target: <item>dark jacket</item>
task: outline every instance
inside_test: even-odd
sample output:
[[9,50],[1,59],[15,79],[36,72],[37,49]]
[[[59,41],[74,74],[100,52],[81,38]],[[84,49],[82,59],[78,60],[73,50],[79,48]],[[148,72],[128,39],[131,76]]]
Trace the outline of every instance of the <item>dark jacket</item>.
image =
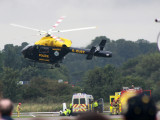
[[14,119],[9,116],[2,116],[2,120],[12,120]]

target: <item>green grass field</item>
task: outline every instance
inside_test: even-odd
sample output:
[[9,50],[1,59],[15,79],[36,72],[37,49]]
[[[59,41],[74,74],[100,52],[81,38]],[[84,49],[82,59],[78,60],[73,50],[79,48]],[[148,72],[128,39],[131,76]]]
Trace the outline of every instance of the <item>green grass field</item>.
[[[62,110],[62,104],[60,103],[53,104],[53,103],[48,104],[44,104],[32,103],[28,104],[30,103],[22,103],[21,107],[22,109],[21,113],[22,112],[50,112]],[[19,103],[16,104],[15,102],[14,107],[14,111],[12,112],[16,112],[16,108],[18,104]]]
[[[62,107],[62,103],[51,103],[45,104],[31,103],[22,103],[22,106],[21,104],[22,111],[20,112],[53,112],[62,110],[63,106]],[[104,111],[109,111],[109,103],[105,103],[104,106]],[[19,103],[15,103],[14,106],[14,111],[12,112],[16,112],[16,107],[18,104]],[[160,110],[160,102],[158,102],[157,105],[158,110]],[[65,103],[67,104],[67,107],[69,107],[69,103]]]
[[[20,112],[53,112],[62,110],[62,103],[50,103],[46,104],[30,103],[22,103],[21,108],[22,106],[22,111]],[[107,111],[109,110],[109,103],[105,103],[104,106],[104,110]],[[31,116],[20,116],[20,118],[34,118]],[[12,112],[16,112],[16,107],[18,104],[19,103],[15,103],[14,106],[14,111]],[[157,102],[157,107],[159,111],[160,109],[160,102]],[[110,119],[113,120],[124,120],[121,118],[113,118],[115,119]],[[67,104],[67,107],[69,107],[69,103],[65,103]],[[105,115],[109,115],[109,113],[105,113]],[[13,116],[13,118],[18,118],[15,116]]]
[[[28,104],[30,103],[22,103],[21,107],[22,109],[21,113],[22,112],[48,112],[59,111],[63,109],[62,103],[53,103],[55,104],[51,103],[45,104],[32,103]],[[104,108],[105,111],[108,111],[109,109],[109,104],[107,103],[105,103]],[[14,111],[12,112],[16,112],[16,108],[18,104],[19,103],[15,103],[14,106]],[[65,103],[67,104],[67,107],[69,107],[69,103]]]

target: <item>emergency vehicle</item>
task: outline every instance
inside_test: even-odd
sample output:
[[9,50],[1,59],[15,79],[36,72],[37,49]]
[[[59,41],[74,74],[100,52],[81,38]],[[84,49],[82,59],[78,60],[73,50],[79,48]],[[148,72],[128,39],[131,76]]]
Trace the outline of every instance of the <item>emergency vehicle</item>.
[[[93,111],[93,104],[94,100],[93,96],[85,93],[75,93],[74,95],[73,93],[72,100],[72,115],[76,115],[84,112],[89,112]],[[98,104],[98,110],[99,112],[103,112],[103,108],[104,104],[103,102],[103,98],[101,98],[97,100]]]
[[121,91],[119,92],[115,92],[115,95],[110,95],[109,102],[110,100],[110,114],[121,114],[123,111],[124,113],[127,108],[127,103],[128,99],[136,95],[136,94],[140,94],[140,93],[151,96],[151,90],[144,90],[140,87],[135,87],[131,88],[127,87],[123,87]]
[[75,115],[82,112],[92,111],[92,104],[94,99],[93,96],[85,93],[75,93],[74,95],[73,93],[72,100],[72,115]]

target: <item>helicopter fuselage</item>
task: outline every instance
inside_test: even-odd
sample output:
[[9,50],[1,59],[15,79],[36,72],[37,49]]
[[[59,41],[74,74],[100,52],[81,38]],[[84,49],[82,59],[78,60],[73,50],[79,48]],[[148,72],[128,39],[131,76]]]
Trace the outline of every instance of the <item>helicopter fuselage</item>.
[[59,47],[54,47],[38,45],[29,45],[25,47],[22,51],[22,52],[24,56],[24,57],[36,62],[40,62],[52,64],[58,63],[63,60],[64,56],[68,54],[69,52],[83,54],[87,54],[87,60],[88,58],[90,59],[90,57],[89,57],[88,56],[90,55],[92,60],[92,56],[104,57],[112,57],[112,53],[108,51],[98,50],[94,49],[94,51],[91,49],[84,49],[72,47],[65,47],[67,46]]
[[69,51],[67,50],[65,50],[59,47],[51,47],[45,46],[35,45],[31,45],[33,46],[28,46],[22,50],[22,52],[25,58],[29,59],[35,62],[40,62],[53,64],[57,63],[63,59],[66,54],[68,54]]

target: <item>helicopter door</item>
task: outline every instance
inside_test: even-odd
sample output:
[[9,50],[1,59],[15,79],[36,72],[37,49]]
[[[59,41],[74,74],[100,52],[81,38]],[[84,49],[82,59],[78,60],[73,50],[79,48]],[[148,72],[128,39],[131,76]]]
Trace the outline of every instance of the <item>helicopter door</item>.
[[40,47],[39,50],[39,59],[40,61],[44,61],[49,62],[49,47]]
[[44,54],[49,54],[49,48],[47,47],[40,47],[39,52],[39,53]]

